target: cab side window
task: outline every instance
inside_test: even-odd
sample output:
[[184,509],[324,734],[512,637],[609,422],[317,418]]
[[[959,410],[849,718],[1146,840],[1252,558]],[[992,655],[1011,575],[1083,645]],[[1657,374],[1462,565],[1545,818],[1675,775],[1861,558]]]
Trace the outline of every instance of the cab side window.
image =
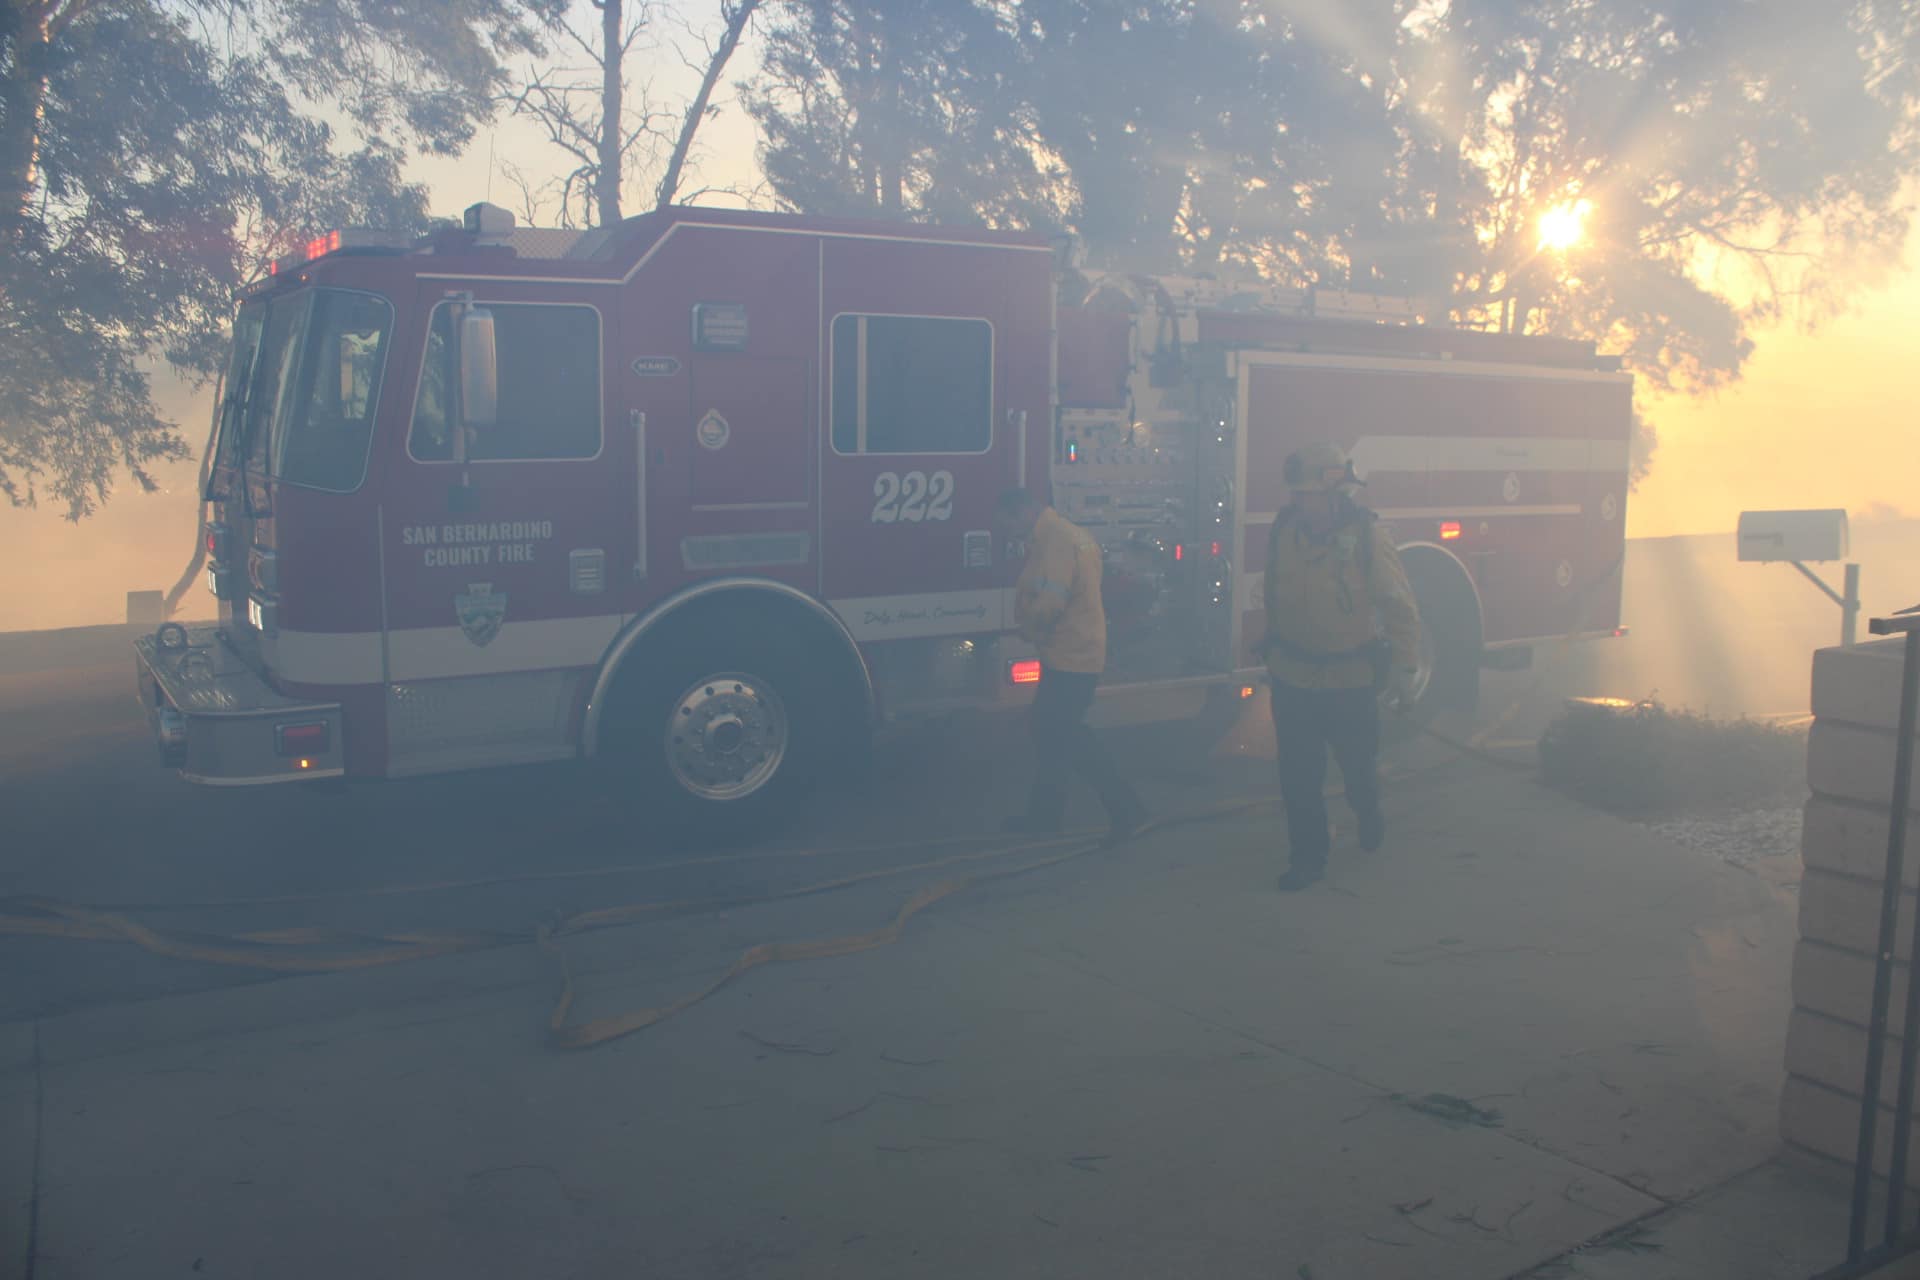
[[832,324],[832,436],[834,449],[841,454],[958,454],[986,452],[992,442],[993,330],[985,320],[903,316],[841,314]]
[[[496,422],[473,430],[467,444],[468,461],[589,459],[600,452],[602,433],[601,337],[598,313],[592,307],[489,303],[482,304],[494,315],[498,402]],[[451,303],[440,303],[432,316],[409,440],[410,455],[421,461],[451,461],[458,410],[452,394],[458,378],[455,336],[456,307]]]

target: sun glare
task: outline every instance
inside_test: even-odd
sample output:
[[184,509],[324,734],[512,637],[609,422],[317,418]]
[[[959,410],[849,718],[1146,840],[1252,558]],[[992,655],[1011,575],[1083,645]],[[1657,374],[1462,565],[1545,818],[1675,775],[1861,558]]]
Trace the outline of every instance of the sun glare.
[[1561,203],[1543,213],[1539,220],[1539,247],[1558,252],[1567,251],[1581,242],[1584,236],[1584,226],[1592,207],[1590,201],[1581,199]]

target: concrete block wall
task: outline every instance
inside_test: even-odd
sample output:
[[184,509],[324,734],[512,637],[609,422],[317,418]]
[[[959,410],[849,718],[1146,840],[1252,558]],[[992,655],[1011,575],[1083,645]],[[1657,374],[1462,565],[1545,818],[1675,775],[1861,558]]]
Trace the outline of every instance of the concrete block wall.
[[[1896,640],[1816,653],[1813,670],[1814,725],[1809,738],[1808,779],[1812,794],[1805,812],[1799,930],[1792,980],[1794,1006],[1788,1030],[1781,1124],[1788,1144],[1851,1163],[1856,1148],[1888,831],[1904,645]],[[1884,1173],[1890,1152],[1907,989],[1903,964],[1910,950],[1920,875],[1920,812],[1910,816],[1890,1013],[1876,1162]],[[1910,1181],[1920,1188],[1920,1125],[1916,1125],[1910,1157]]]

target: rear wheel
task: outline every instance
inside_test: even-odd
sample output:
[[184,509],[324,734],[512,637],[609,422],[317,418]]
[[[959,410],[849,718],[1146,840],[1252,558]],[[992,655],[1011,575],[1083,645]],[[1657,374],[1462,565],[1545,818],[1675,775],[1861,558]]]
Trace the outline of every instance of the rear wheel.
[[1477,597],[1463,571],[1450,558],[1411,550],[1406,555],[1406,566],[1420,615],[1420,635],[1416,668],[1400,690],[1383,693],[1382,702],[1389,734],[1402,737],[1431,723],[1442,712],[1472,715],[1478,704],[1482,627]]

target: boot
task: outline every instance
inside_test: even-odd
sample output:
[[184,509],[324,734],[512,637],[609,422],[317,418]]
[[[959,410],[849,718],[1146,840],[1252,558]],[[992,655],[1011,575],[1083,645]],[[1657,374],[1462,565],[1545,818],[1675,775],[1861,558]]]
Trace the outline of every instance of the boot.
[[1034,787],[1025,813],[1008,818],[1002,825],[1002,830],[1008,834],[1031,835],[1047,835],[1058,834],[1063,830],[1066,805],[1065,789],[1042,785]]
[[1320,881],[1324,875],[1324,866],[1316,864],[1295,863],[1278,880],[1278,890],[1283,893],[1295,893],[1303,890]]
[[1367,852],[1374,852],[1381,848],[1386,836],[1386,821],[1383,813],[1377,806],[1369,812],[1358,815],[1358,840],[1362,849]]
[[1115,815],[1110,815],[1110,829],[1103,843],[1108,846],[1124,843],[1143,831],[1149,825],[1150,815],[1144,806],[1135,800]]

